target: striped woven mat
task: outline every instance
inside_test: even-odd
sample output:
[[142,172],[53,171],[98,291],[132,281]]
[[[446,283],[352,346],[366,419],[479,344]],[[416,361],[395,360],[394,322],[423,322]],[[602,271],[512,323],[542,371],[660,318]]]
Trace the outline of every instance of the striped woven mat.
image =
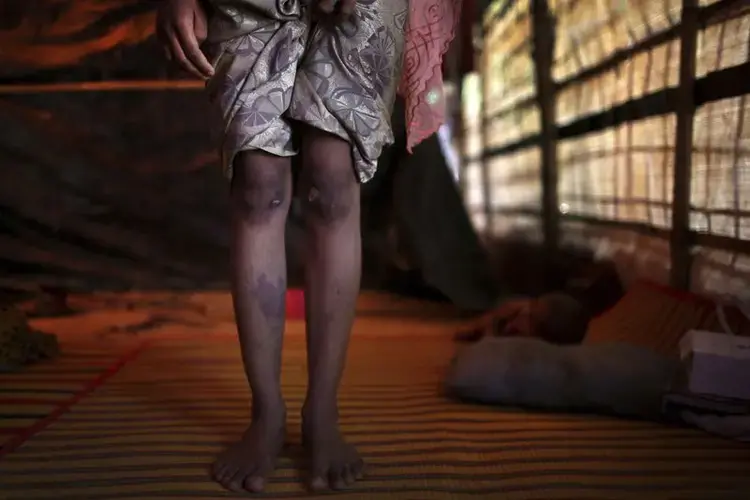
[[64,354],[60,359],[50,362],[45,362],[30,366],[22,372],[0,374],[0,457],[6,454],[51,423],[77,402],[92,392],[136,353],[140,343],[110,343],[102,345],[88,341],[63,341],[61,349]]
[[[357,322],[341,396],[341,417],[346,434],[360,449],[368,464],[367,476],[349,491],[334,495],[355,499],[450,499],[463,497],[509,499],[732,498],[746,498],[750,487],[750,448],[694,431],[601,417],[544,414],[467,405],[449,401],[440,395],[439,382],[455,348],[444,327],[372,317]],[[248,396],[235,338],[225,335],[151,338],[141,351],[89,395],[79,400],[53,422],[0,461],[0,499],[177,498],[218,498],[234,496],[208,480],[207,467],[224,444],[239,435],[248,421]],[[289,406],[290,447],[262,498],[307,498],[300,469],[298,418],[306,383],[304,342],[299,325],[293,326],[285,344],[283,386]]]

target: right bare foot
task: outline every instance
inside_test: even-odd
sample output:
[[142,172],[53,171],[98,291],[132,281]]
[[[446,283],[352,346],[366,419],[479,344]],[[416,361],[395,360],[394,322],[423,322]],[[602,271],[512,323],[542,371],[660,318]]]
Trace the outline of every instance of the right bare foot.
[[275,468],[276,462],[285,442],[285,414],[281,412],[271,416],[254,418],[252,423],[238,442],[231,445],[219,455],[212,467],[212,473],[213,479],[229,490],[237,493],[245,491],[254,493],[261,492],[264,488],[268,478]]
[[337,412],[335,408],[333,410],[321,412],[308,412],[303,409],[302,440],[311,461],[311,471],[310,486],[313,491],[319,491],[328,489],[341,490],[352,484],[357,480],[362,479],[364,472],[364,462],[355,448],[344,439],[338,424]]

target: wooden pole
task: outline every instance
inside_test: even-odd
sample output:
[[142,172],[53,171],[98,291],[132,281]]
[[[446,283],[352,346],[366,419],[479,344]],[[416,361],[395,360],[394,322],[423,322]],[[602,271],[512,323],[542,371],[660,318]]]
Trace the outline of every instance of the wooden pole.
[[489,63],[489,51],[487,47],[486,36],[482,38],[482,46],[480,49],[480,68],[481,90],[480,113],[480,140],[481,162],[480,166],[482,175],[482,182],[485,222],[484,234],[488,236],[493,236],[493,212],[491,199],[492,197],[490,182],[489,167],[485,153],[487,149],[487,138],[489,122],[486,110],[487,97],[489,89],[488,80],[488,74],[490,70]]
[[541,178],[542,196],[542,226],[545,248],[550,251],[554,251],[558,248],[560,219],[558,197],[557,151],[556,100],[556,88],[552,73],[555,42],[555,23],[546,0],[531,0],[532,17],[533,57],[536,92],[540,115]]
[[690,286],[691,262],[690,198],[694,116],[696,107],[695,98],[695,74],[699,9],[698,0],[682,0],[682,9],[680,31],[681,52],[680,57],[679,86],[677,90],[676,137],[674,160],[672,214],[672,229],[670,241],[671,267],[671,286],[688,290]]

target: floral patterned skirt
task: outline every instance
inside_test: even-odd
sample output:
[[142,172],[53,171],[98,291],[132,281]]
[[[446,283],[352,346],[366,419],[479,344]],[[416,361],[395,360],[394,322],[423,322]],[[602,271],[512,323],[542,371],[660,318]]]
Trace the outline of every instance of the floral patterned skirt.
[[208,52],[214,64],[215,74],[207,84],[208,94],[223,126],[221,138],[222,163],[228,178],[232,177],[232,162],[237,153],[244,150],[260,150],[279,156],[296,155],[295,124],[300,123],[328,132],[348,141],[352,146],[353,164],[360,182],[367,182],[374,174],[382,149],[393,142],[390,119],[403,68],[404,34],[408,20],[409,0],[358,0],[353,18],[340,24],[325,18],[317,19],[305,0],[210,0],[213,11],[209,25]]

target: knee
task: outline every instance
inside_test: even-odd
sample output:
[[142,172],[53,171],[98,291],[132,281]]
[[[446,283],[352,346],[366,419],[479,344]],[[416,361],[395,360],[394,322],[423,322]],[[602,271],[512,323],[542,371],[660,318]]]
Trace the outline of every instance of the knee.
[[267,223],[276,216],[285,216],[289,206],[289,194],[290,172],[282,165],[275,165],[271,158],[267,158],[267,162],[248,161],[240,156],[235,165],[235,170],[231,186],[231,196],[233,208],[246,221],[255,224]]
[[352,170],[348,168],[331,168],[316,162],[305,166],[307,171],[301,178],[301,197],[304,204],[305,216],[310,222],[327,226],[333,226],[351,218],[359,216],[359,185]]

